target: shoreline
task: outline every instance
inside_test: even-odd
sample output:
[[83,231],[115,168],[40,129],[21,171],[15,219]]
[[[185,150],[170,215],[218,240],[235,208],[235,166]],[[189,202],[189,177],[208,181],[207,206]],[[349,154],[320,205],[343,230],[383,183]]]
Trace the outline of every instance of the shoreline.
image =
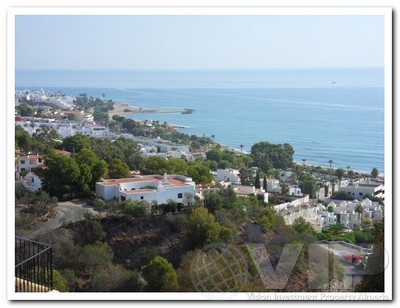
[[[178,109],[180,110],[168,109],[144,108],[131,104],[118,101],[114,101],[114,110],[108,111],[110,121],[114,115],[123,116],[127,114],[144,113],[181,113],[188,109]],[[251,154],[245,150],[241,154],[241,150],[232,147],[221,143],[215,143],[215,145],[219,145],[223,149],[231,151],[238,155],[243,154]],[[330,168],[317,163],[306,163],[305,165],[309,167],[316,167],[320,166],[323,170],[327,170]],[[168,123],[168,127],[175,129],[183,129],[187,128],[186,126],[175,124]],[[370,176],[370,172],[355,170],[351,170],[357,173],[364,176]],[[293,160],[294,164],[301,166],[303,165],[303,162]],[[343,167],[332,167],[332,171],[333,170],[340,168],[347,170]],[[385,179],[384,172],[383,175],[379,175],[378,178]],[[123,111],[128,109],[130,111]]]
[[[148,108],[144,108],[126,103],[120,102],[114,102],[114,109],[110,111],[108,111],[109,119],[111,120],[114,115],[117,115],[122,116],[126,114],[145,113],[150,113],[148,114],[157,113],[169,113],[186,114],[190,114],[195,111],[192,109],[164,109]],[[128,111],[125,110],[130,110]]]

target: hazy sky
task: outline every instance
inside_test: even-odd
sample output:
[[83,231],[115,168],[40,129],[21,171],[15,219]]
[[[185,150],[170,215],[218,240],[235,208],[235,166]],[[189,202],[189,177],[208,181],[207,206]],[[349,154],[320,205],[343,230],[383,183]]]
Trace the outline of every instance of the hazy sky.
[[383,16],[16,16],[16,69],[240,69],[285,68],[359,67],[384,67]]

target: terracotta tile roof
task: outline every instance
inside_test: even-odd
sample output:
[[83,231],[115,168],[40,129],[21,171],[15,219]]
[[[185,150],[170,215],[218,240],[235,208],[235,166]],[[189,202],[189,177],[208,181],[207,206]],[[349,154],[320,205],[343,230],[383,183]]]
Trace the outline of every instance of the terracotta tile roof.
[[[101,182],[102,185],[108,186],[112,186],[119,185],[127,183],[136,183],[157,182],[162,182],[164,178],[153,177],[149,176],[151,177],[134,178],[126,179],[108,180],[105,182]],[[176,186],[184,186],[186,181],[177,179],[172,178],[168,178],[168,183],[173,185]]]

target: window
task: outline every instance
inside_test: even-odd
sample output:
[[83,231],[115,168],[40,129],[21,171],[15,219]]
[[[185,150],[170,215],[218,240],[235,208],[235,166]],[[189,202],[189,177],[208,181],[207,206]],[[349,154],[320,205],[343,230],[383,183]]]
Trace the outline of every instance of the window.
[[20,162],[21,164],[25,164],[25,160],[21,160]]
[[25,168],[21,168],[21,172],[26,171],[26,169]]
[[125,196],[121,196],[121,201],[125,201],[126,199],[126,197]]
[[31,180],[32,184],[34,182],[34,178],[32,178]]
[[42,158],[38,158],[38,162],[41,163],[42,163]]
[[363,196],[363,193],[361,192],[360,191],[359,196]]
[[140,199],[143,200],[144,198],[144,196],[140,196]]
[[182,193],[178,193],[178,199],[182,199],[183,195]]

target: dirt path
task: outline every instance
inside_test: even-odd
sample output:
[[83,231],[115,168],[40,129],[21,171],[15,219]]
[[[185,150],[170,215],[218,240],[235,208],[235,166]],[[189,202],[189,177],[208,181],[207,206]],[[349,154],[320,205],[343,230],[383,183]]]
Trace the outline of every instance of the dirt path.
[[50,232],[60,227],[64,224],[71,222],[77,221],[83,219],[85,213],[91,213],[95,215],[100,214],[92,208],[86,205],[86,202],[81,201],[79,202],[74,202],[68,201],[66,202],[59,202],[58,205],[55,209],[55,214],[53,218],[44,223],[40,225],[40,227],[31,233],[33,237]]

